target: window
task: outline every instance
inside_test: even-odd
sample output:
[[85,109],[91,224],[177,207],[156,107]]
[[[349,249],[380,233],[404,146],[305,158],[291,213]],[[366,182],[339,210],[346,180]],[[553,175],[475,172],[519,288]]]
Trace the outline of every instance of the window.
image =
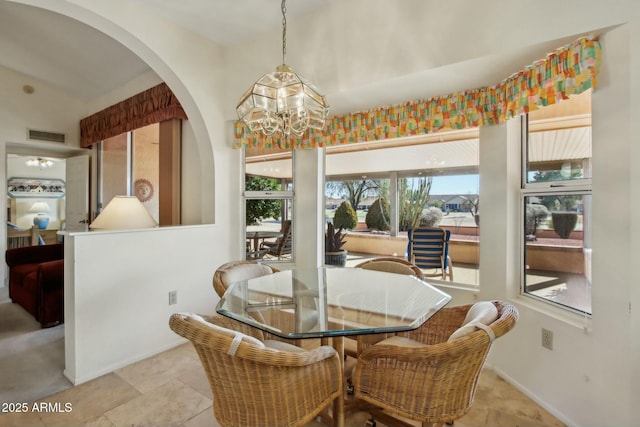
[[417,226],[438,226],[451,231],[449,251],[453,266],[455,283],[478,285],[479,249],[479,195],[478,128],[462,131],[440,132],[436,134],[398,140],[331,147],[326,149],[326,161],[325,216],[327,221],[333,221],[337,210],[344,201],[356,207],[357,225],[349,230],[346,238],[351,258],[388,256],[407,257],[407,229]]
[[[443,132],[414,138],[326,147],[325,176],[325,221],[333,221],[337,211],[344,202],[355,207],[356,223],[347,228],[348,261],[367,257],[394,256],[407,259],[407,229],[418,224],[426,225],[426,221],[451,231],[449,251],[454,270],[454,281],[458,284],[477,286],[479,282],[479,143],[478,128]],[[276,240],[285,235],[287,222],[293,218],[292,211],[294,197],[292,175],[295,156],[289,151],[245,149],[245,177],[246,247],[248,259],[290,260],[296,250],[279,257],[264,251],[268,245],[271,249]],[[379,226],[367,226],[367,218],[376,215],[376,211],[383,213],[378,216]],[[295,222],[290,227],[292,233],[296,232]]]
[[293,162],[292,151],[266,154],[245,149],[245,189],[244,193],[245,207],[245,249],[246,260],[291,261],[294,255],[292,242],[294,229],[293,218],[293,182],[292,178]]
[[181,224],[181,180],[180,157],[181,135],[180,130],[181,122],[178,118],[149,125],[102,140],[97,146],[98,160],[97,210],[96,217],[115,195],[134,195],[141,201],[149,213],[162,226]]
[[115,195],[134,195],[138,197],[155,220],[159,222],[159,199],[158,195],[159,187],[159,124],[154,124],[118,135],[101,141],[99,147],[99,167],[98,206],[99,210],[103,209]]
[[579,312],[591,314],[591,160],[590,91],[550,107],[545,107],[523,118],[523,175],[522,179],[523,257],[522,292],[526,295]]

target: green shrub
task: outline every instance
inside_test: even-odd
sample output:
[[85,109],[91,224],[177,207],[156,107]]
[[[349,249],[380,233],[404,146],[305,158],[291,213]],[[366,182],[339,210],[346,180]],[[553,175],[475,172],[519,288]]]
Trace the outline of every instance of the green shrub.
[[334,215],[333,222],[334,226],[338,228],[348,229],[352,229],[356,228],[357,222],[357,214],[348,201],[343,201],[336,211]]
[[365,221],[368,229],[373,230],[377,230],[384,231],[389,230],[389,226],[390,210],[389,203],[382,197],[373,202],[368,211],[365,218]]
[[436,207],[431,207],[424,210],[421,215],[420,220],[420,226],[425,227],[437,227],[442,219],[443,215],[442,211]]
[[538,204],[527,204],[525,212],[525,232],[527,236],[535,236],[538,229],[548,217],[549,213],[548,209],[544,205]]
[[552,222],[554,230],[561,238],[565,239],[569,238],[571,232],[575,229],[577,222],[577,214],[574,212],[552,212]]

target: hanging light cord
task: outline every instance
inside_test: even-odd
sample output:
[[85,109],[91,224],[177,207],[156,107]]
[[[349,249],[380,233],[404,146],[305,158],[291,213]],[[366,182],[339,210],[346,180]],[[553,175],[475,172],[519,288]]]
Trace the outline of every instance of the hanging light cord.
[[301,137],[309,126],[314,129],[323,130],[329,107],[325,97],[311,84],[293,72],[292,68],[286,64],[286,34],[287,30],[286,11],[286,0],[281,0],[282,26],[282,63],[276,67],[275,72],[266,74],[255,83],[241,98],[237,105],[236,110],[240,119],[248,126],[251,131],[262,131],[266,137],[278,132],[287,137],[291,134]]
[[285,64],[286,48],[286,0],[282,0],[281,6],[282,16],[282,24],[283,28],[282,35],[282,46],[283,44],[282,53],[282,63]]

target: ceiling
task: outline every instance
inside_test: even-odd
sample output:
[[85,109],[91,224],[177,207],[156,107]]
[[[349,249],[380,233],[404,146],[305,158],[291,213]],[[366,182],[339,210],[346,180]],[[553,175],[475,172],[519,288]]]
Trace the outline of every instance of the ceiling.
[[[89,101],[107,93],[149,70],[148,66],[127,48],[104,34],[78,21],[56,13],[4,0],[0,0],[0,66],[13,70],[59,89],[83,101]],[[208,38],[223,46],[229,46],[281,25],[280,3],[263,0],[131,0],[131,2]],[[294,17],[311,11],[326,4],[328,0],[306,0],[287,3],[287,17]]]
[[[148,66],[127,48],[95,29],[59,14],[5,0],[0,0],[0,65],[58,89],[86,102],[96,99],[149,70]],[[537,45],[490,57],[480,58],[355,88],[341,89],[339,93],[327,93],[333,115],[403,102],[418,97],[430,97],[466,89],[496,84],[512,72],[517,71],[574,38],[566,40],[555,40],[547,45]],[[269,30],[281,26],[280,2],[262,0],[130,0],[128,1],[200,34],[224,46],[230,46]],[[287,18],[292,18],[329,5],[331,0],[297,0],[287,3]],[[416,95],[416,87],[422,88],[423,92]],[[477,70],[471,75],[466,71],[470,69]]]
[[[251,38],[259,34],[281,26],[282,18],[279,1],[274,0],[129,0],[133,3],[146,7],[164,18],[204,36],[223,46],[230,46]],[[286,18],[306,14],[328,4],[328,0],[294,0],[286,3]]]
[[[84,24],[64,16],[37,8],[21,5],[8,1],[0,0],[0,66],[13,70],[65,92],[83,101],[89,101],[100,96],[129,81],[148,70],[148,66],[129,50],[107,36]],[[119,66],[105,67],[105,63]],[[31,84],[37,88],[32,82],[24,82]]]

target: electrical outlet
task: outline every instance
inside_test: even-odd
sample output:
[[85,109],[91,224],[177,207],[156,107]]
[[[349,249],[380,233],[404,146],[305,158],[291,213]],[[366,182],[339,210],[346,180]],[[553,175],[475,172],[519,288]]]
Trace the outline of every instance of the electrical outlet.
[[173,305],[177,304],[177,291],[170,291],[169,294],[169,305]]
[[549,330],[542,328],[542,346],[550,350],[553,350],[553,332]]

